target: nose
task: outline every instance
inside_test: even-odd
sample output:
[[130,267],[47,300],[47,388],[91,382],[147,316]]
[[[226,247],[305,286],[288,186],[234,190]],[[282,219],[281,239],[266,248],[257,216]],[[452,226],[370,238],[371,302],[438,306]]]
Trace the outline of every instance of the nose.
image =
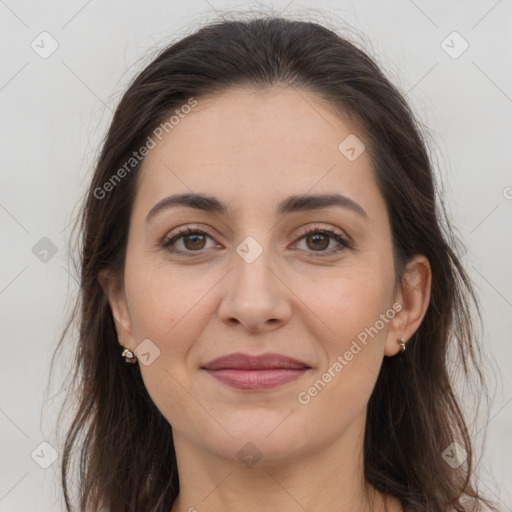
[[268,332],[283,326],[289,321],[292,309],[290,300],[292,293],[286,284],[278,269],[271,267],[279,267],[272,264],[269,250],[264,250],[254,261],[250,262],[236,252],[233,257],[233,267],[224,281],[224,288],[219,309],[220,319],[231,327],[238,325],[251,332]]

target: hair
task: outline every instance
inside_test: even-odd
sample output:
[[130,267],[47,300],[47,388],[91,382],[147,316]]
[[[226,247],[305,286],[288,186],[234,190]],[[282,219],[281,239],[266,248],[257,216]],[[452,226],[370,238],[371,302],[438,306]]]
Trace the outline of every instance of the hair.
[[[72,464],[79,448],[78,494],[79,510],[96,511],[105,506],[109,512],[169,511],[179,492],[179,480],[171,426],[156,407],[144,386],[139,365],[127,365],[122,359],[113,318],[106,295],[97,278],[101,270],[110,269],[122,285],[130,217],[143,158],[102,199],[97,193],[146,141],[156,128],[191,98],[197,99],[238,86],[253,90],[281,85],[311,93],[351,120],[364,138],[378,188],[384,198],[390,221],[396,284],[403,281],[407,262],[416,254],[424,254],[431,264],[431,298],[422,323],[407,344],[407,353],[385,358],[367,406],[367,421],[364,438],[364,477],[378,491],[398,497],[405,510],[466,512],[494,506],[480,494],[474,477],[476,465],[468,423],[456,393],[455,370],[460,370],[464,381],[475,382],[478,389],[484,389],[485,379],[478,365],[481,357],[475,318],[481,320],[480,306],[455,246],[458,242],[448,221],[443,200],[439,197],[425,135],[401,93],[385,76],[373,58],[344,37],[318,23],[287,19],[277,16],[257,16],[250,19],[216,20],[164,48],[132,81],[118,104],[96,162],[94,172],[75,227],[79,227],[80,285],[73,310],[57,345],[58,352],[74,320],[79,320],[79,332],[74,349],[72,378],[66,398],[77,405],[63,448],[61,479],[67,511],[73,510],[70,493]],[[454,469],[441,457],[444,450],[456,441],[468,454],[465,463]]]

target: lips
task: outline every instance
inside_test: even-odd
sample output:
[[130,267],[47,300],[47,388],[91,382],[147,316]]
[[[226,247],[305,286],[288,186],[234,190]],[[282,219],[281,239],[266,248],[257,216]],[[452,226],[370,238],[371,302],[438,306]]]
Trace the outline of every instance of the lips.
[[240,390],[256,392],[267,390],[284,385],[298,379],[312,369],[304,362],[278,354],[266,354],[258,356],[252,356],[240,353],[234,353],[212,360],[201,367],[219,382],[230,387]]
[[229,369],[238,370],[250,370],[255,371],[260,370],[283,369],[295,370],[302,369],[307,369],[311,367],[307,363],[282,355],[273,353],[265,354],[257,356],[253,356],[241,353],[233,353],[226,356],[222,356],[211,361],[205,364],[202,368],[213,371]]

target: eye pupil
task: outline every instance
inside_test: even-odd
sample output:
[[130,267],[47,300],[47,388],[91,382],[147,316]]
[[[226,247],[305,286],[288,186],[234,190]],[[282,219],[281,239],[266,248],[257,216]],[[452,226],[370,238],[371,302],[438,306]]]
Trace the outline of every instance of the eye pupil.
[[[200,247],[196,246],[198,239],[203,239],[198,241],[201,241],[204,243],[204,235],[198,234],[190,234],[192,235],[188,235],[184,236],[184,243],[188,250],[189,249],[200,249],[204,247]],[[192,240],[190,239],[194,239],[192,243],[192,247],[188,247],[187,241]]]
[[[324,234],[316,234],[308,236],[308,239],[315,239],[314,244],[317,244],[319,241],[319,237],[320,239],[320,243],[322,238],[323,238],[324,244],[320,247],[317,246],[316,248],[319,249],[324,249],[329,245],[328,240],[328,236],[327,236]],[[327,243],[324,242],[327,241]]]

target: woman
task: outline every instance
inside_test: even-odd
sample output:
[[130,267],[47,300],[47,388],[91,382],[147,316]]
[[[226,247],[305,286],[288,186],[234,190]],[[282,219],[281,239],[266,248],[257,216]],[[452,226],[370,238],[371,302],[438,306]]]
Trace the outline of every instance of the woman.
[[453,353],[469,379],[472,366],[481,382],[471,304],[478,306],[469,280],[454,250],[423,138],[407,102],[368,56],[344,38],[317,24],[262,16],[256,19],[215,22],[163,50],[134,80],[119,103],[98,160],[81,217],[81,302],[73,312],[81,320],[74,378],[79,405],[64,446],[62,477],[67,509],[71,510],[69,487],[72,452],[83,434],[79,480],[79,510],[124,511],[406,511],[470,511],[492,506],[477,492],[472,442],[455,390],[446,356]]

